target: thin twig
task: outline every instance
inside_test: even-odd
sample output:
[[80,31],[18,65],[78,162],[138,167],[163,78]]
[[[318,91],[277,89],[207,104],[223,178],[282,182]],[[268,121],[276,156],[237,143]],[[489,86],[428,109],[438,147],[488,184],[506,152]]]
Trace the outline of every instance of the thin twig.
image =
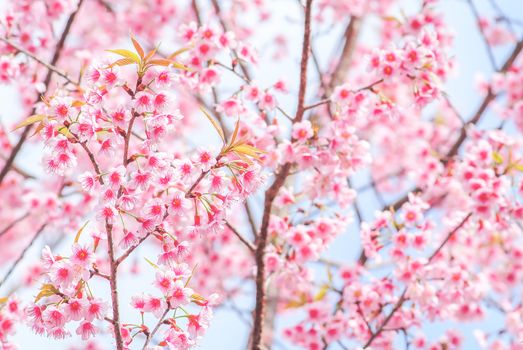
[[0,232],[0,238],[20,222],[22,221],[29,216],[29,213],[27,212],[18,218],[14,220],[10,223],[3,229]]
[[[368,348],[379,335],[384,331],[386,326],[392,318],[397,311],[402,307],[403,303],[407,300],[406,295],[408,291],[409,286],[407,285],[404,289],[398,300],[391,311],[384,320],[376,331],[372,333],[370,339],[364,344],[363,349]],[[465,225],[472,215],[472,213],[468,213],[462,220],[453,230],[451,230],[443,241],[438,247],[431,255],[428,259],[427,265],[433,260],[452,237],[459,230]]]
[[309,105],[303,108],[306,110],[312,109],[317,107],[323,105],[330,103],[332,101],[329,99],[325,99],[311,105]]
[[163,321],[170,310],[170,309],[168,306],[155,326],[152,331],[147,337],[145,342],[142,348],[142,350],[145,350],[150,342],[153,338],[155,334],[156,334],[163,323]]
[[138,242],[133,245],[126,250],[120,257],[116,259],[116,265],[120,265],[133,251],[151,235],[152,231],[145,234],[145,235],[138,240]]
[[475,18],[477,25],[478,25],[481,36],[486,48],[489,59],[492,67],[494,71],[497,70],[497,66],[491,45],[490,45],[486,36],[483,30],[480,26],[480,15],[473,1],[474,0],[467,0],[467,2]]
[[255,246],[247,239],[235,228],[227,221],[226,220],[226,225],[239,239],[251,252],[254,252],[255,250]]
[[79,83],[70,79],[66,73],[61,71],[59,68],[52,64],[50,64],[37,57],[31,53],[4,37],[0,37],[0,41],[2,41],[15,49],[19,52],[23,53],[26,56],[32,59],[47,68],[48,70],[53,72],[60,76],[73,85],[78,86]]
[[37,231],[29,243],[25,247],[20,254],[13,264],[11,266],[3,278],[0,282],[0,288],[2,287],[9,278],[14,271],[18,264],[24,259],[25,255],[47,226],[47,223],[43,223]]
[[[12,170],[20,175],[26,179],[35,179],[37,178],[33,175],[29,173],[24,170],[20,169],[16,164],[12,164],[11,166],[11,170]],[[6,157],[4,155],[0,155],[0,159],[1,158],[6,161]]]

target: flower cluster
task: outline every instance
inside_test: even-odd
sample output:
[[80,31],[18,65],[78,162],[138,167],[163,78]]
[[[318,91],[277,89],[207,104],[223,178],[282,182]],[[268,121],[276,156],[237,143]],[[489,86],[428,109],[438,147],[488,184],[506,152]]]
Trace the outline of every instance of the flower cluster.
[[[35,300],[36,304],[28,307],[26,311],[30,318],[31,326],[36,333],[43,334],[58,339],[62,339],[71,335],[70,331],[65,327],[68,323],[75,322],[75,333],[85,340],[96,336],[99,332],[98,324],[104,320],[108,306],[105,301],[93,295],[89,285],[90,280],[96,269],[96,265],[93,264],[96,258],[90,247],[74,244],[70,256],[64,257],[59,255],[55,256],[47,246],[42,253],[42,260],[45,277],[44,282]],[[44,302],[39,303],[40,299]]]
[[[97,227],[91,234],[93,243],[88,246],[74,245],[70,257],[54,256],[48,251],[44,256],[46,277],[35,306],[31,310],[33,330],[57,338],[68,337],[67,321],[79,321],[75,332],[85,340],[99,333],[102,328],[93,321],[107,321],[120,329],[116,333],[128,347],[138,333],[144,334],[147,344],[154,336],[144,323],[120,324],[114,309],[112,317],[106,315],[107,302],[94,296],[88,284],[94,275],[111,281],[115,278],[115,269],[150,236],[162,248],[155,265],[158,270],[154,284],[161,291],[161,296],[144,295],[135,297],[132,303],[142,314],[150,313],[171,326],[165,335],[165,345],[181,348],[190,348],[199,340],[211,317],[210,302],[188,287],[197,260],[191,268],[186,262],[191,258],[191,243],[205,236],[214,236],[223,231],[228,209],[254,192],[263,182],[257,163],[262,152],[239,134],[240,122],[227,141],[211,115],[207,115],[223,139],[223,147],[218,151],[203,147],[185,155],[168,153],[164,142],[178,136],[182,117],[172,90],[176,82],[183,81],[192,73],[176,73],[174,66],[185,72],[186,67],[170,58],[157,58],[154,50],[146,55],[138,42],[133,39],[136,53],[126,50],[112,50],[123,58],[114,62],[95,64],[86,71],[87,83],[80,94],[69,94],[62,90],[47,98],[38,109],[38,114],[27,119],[21,126],[38,123],[36,132],[43,138],[48,150],[45,160],[47,170],[55,174],[76,178],[81,188],[85,206],[94,209]],[[95,259],[94,254],[99,245],[106,247],[110,259]],[[202,310],[194,315],[184,310],[190,302],[202,306]],[[88,159],[91,170],[78,168],[79,159]],[[189,320],[184,331],[178,324],[180,318]],[[135,76],[125,69],[130,65],[136,66]],[[175,316],[165,318],[171,310]],[[117,301],[112,297],[113,309]]]
[[22,307],[18,298],[14,296],[7,298],[2,298],[0,301],[0,344],[2,347],[2,349],[11,350],[17,349],[16,344],[10,341],[9,338],[11,336],[15,333],[17,323],[20,323],[24,318],[24,311]]

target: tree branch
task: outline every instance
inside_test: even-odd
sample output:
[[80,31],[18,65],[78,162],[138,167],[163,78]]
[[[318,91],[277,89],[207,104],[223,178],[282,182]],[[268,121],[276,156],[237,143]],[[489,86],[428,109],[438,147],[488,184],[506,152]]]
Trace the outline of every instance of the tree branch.
[[118,298],[117,271],[118,266],[116,262],[114,250],[113,231],[113,226],[106,221],[105,227],[106,227],[109,262],[110,264],[110,272],[109,279],[111,292],[111,296],[113,327],[113,331],[115,336],[116,348],[118,350],[124,350],[123,340],[120,328],[119,300]]
[[251,252],[254,252],[255,250],[255,246],[247,239],[235,228],[227,221],[226,220],[226,225],[238,238]]
[[[461,145],[465,142],[467,134],[467,128],[478,123],[492,101],[494,101],[498,94],[493,93],[490,88],[489,91],[472,117],[466,124],[464,124],[460,130],[460,134],[446,155],[442,163],[447,164],[450,159],[457,155]],[[512,52],[506,60],[502,67],[499,69],[498,73],[506,73],[510,68],[522,50],[523,48],[523,40],[520,40],[516,45]],[[417,193],[422,191],[421,187],[416,187],[395,202],[381,209],[384,210],[391,208],[395,211],[399,210],[408,200],[408,193]],[[358,260],[360,264],[364,265],[368,261],[362,249]]]
[[66,73],[61,71],[58,67],[54,66],[54,64],[50,64],[37,57],[31,53],[16,44],[12,42],[6,38],[0,37],[0,41],[1,41],[16,49],[19,52],[32,59],[47,68],[48,70],[53,72],[65,79],[68,82],[78,87],[79,83],[70,79]]
[[29,214],[28,212],[14,220],[10,223],[3,229],[0,232],[0,238],[20,222],[22,221],[29,216]]
[[[397,311],[402,307],[403,303],[407,300],[406,296],[409,286],[407,285],[404,289],[399,299],[396,303],[391,311],[384,320],[376,331],[372,333],[369,339],[363,347],[363,349],[369,348],[375,339],[384,331],[386,326],[392,318]],[[427,265],[433,260],[452,237],[453,235],[463,227],[473,214],[469,212],[465,217],[453,230],[451,230],[443,241],[438,247],[431,255],[428,259]]]
[[474,0],[467,0],[467,2],[475,18],[477,24],[479,28],[478,29],[479,31],[486,48],[487,53],[493,70],[497,70],[497,66],[493,52],[491,47],[483,30],[480,26],[480,15],[473,1]]
[[[275,176],[275,180],[265,194],[264,209],[260,231],[257,239],[255,257],[257,269],[256,280],[256,304],[254,312],[254,323],[252,337],[252,350],[258,350],[262,349],[263,332],[263,322],[265,314],[266,303],[265,286],[265,250],[267,243],[269,222],[272,209],[272,204],[280,189],[283,185],[290,172],[291,167],[291,163],[285,163]],[[297,111],[293,123],[301,122],[305,111],[304,107],[307,83],[307,68],[309,59],[310,49],[311,20],[312,0],[307,0],[305,6],[304,32],[300,70],[300,80],[298,98]]]

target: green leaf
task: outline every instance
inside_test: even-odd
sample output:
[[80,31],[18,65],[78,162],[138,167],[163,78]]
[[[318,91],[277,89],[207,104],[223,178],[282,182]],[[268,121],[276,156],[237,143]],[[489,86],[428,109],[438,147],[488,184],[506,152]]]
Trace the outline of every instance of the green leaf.
[[259,159],[259,154],[261,154],[266,153],[266,152],[256,148],[256,147],[246,144],[239,144],[235,146],[234,146],[231,150],[236,153],[248,156],[252,158]]
[[51,284],[43,284],[40,289],[40,291],[38,295],[37,295],[35,299],[35,303],[36,303],[41,299],[45,297],[47,297],[58,294],[60,292]]
[[82,106],[86,104],[86,102],[84,101],[78,100],[76,100],[72,102],[71,106],[77,108],[81,108]]
[[224,132],[222,128],[218,122],[202,107],[200,107],[200,109],[211,123],[216,130],[225,145],[225,137]]
[[198,263],[197,265],[196,263],[192,270],[190,275],[187,280],[184,286],[185,287],[187,287],[189,284],[191,280],[194,275],[194,273],[197,267],[198,267]]
[[492,157],[495,163],[497,164],[501,164],[503,163],[503,159],[501,155],[499,155],[501,154],[495,151],[492,152]]
[[198,305],[202,305],[201,306],[205,305],[208,301],[202,296],[196,293],[195,293],[191,295],[191,301]]
[[190,69],[186,66],[182,64],[175,61],[163,58],[156,58],[158,59],[153,59],[147,62],[149,64],[157,66],[166,66],[164,67],[172,66],[175,68],[182,70],[189,71]]
[[68,138],[70,138],[74,137],[67,127],[63,126],[58,129],[58,132]]
[[32,137],[38,134],[44,129],[45,125],[43,122],[39,122],[32,135],[30,136]]
[[124,66],[137,63],[135,61],[129,58],[123,58],[114,62],[107,67],[110,68],[111,68],[116,65],[119,66]]
[[145,261],[150,264],[153,268],[158,269],[159,269],[158,265],[157,265],[151,261],[147,258],[144,257]]
[[145,56],[144,61],[147,62],[155,55],[158,49],[158,47],[157,47],[153,49]]
[[331,283],[332,285],[333,279],[333,275],[331,269],[329,265],[327,265],[327,275],[329,283]]
[[168,59],[172,60],[173,59],[184,52],[188,51],[190,48],[188,47],[183,48],[179,49],[170,55],[169,54]]
[[133,44],[134,47],[139,55],[143,60],[145,53],[142,47],[134,37],[134,36],[131,35],[131,40]]
[[514,170],[515,169],[518,171],[523,172],[523,164],[515,164],[514,166]]
[[305,294],[303,293],[301,293],[298,300],[290,300],[285,306],[285,308],[298,308],[305,305],[307,303],[307,299]]
[[240,120],[238,119],[235,125],[235,128],[229,142],[229,146],[232,146],[234,142],[235,143],[239,130],[239,126]]
[[80,237],[83,231],[89,222],[88,220],[78,231],[75,237],[74,242],[74,243],[78,243]]
[[131,51],[124,49],[115,49],[111,50],[105,50],[112,53],[114,53],[123,57],[130,59],[134,62],[139,64],[140,62],[140,57],[135,53]]
[[326,295],[329,289],[329,285],[325,284],[324,284],[316,294],[314,297],[314,301],[319,301],[323,299]]
[[27,118],[16,126],[12,131],[31,125],[35,123],[40,122],[46,118],[46,116],[44,115],[33,115]]

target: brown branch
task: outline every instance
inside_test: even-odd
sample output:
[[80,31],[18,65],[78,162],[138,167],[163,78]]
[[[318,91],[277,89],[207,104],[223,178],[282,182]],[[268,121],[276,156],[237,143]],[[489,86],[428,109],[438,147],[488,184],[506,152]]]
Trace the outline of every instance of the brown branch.
[[373,342],[383,331],[385,326],[387,325],[394,315],[401,307],[406,300],[406,294],[408,290],[408,287],[405,287],[405,288],[400,296],[399,300],[396,303],[391,311],[384,320],[380,327],[373,333],[371,333],[371,336],[367,342],[363,347],[363,349],[365,349],[369,347]]
[[315,108],[319,106],[327,104],[331,102],[332,101],[328,98],[329,99],[325,99],[318,102],[304,107],[305,110],[307,110]]
[[345,42],[340,59],[333,73],[331,81],[329,85],[329,91],[325,91],[329,95],[335,87],[341,84],[344,80],[344,76],[348,70],[352,61],[352,57],[356,44],[361,25],[361,18],[353,16],[350,21],[345,32]]
[[[447,159],[451,158],[457,154],[460,147],[466,138],[466,127],[470,125],[476,124],[480,119],[486,110],[489,105],[498,95],[494,93],[490,89],[478,109],[474,115],[467,124],[463,127],[461,129],[460,135],[448,153],[446,157]],[[503,73],[507,72],[512,65],[523,48],[523,40],[520,40],[515,47],[511,54],[507,59],[502,67],[498,72]]]
[[324,76],[321,68],[320,63],[314,49],[311,43],[311,53],[312,61],[316,70],[320,84],[320,86],[323,91],[322,95],[324,98],[326,94],[329,89],[324,79]]
[[191,6],[195,15],[197,22],[198,26],[201,26],[202,24],[202,22],[200,12],[198,7],[197,2],[196,0],[192,0],[191,2]]
[[115,12],[113,8],[109,5],[109,3],[104,0],[97,0],[99,4],[109,12],[114,14]]
[[124,348],[123,340],[120,328],[119,299],[118,301],[117,271],[118,266],[116,263],[114,248],[113,233],[113,226],[106,221],[107,244],[108,246],[107,251],[108,251],[110,267],[110,281],[111,297],[112,309],[113,331],[115,336],[116,348],[118,350],[123,350]]
[[[98,175],[98,180],[102,185],[104,184],[103,180],[101,176],[101,172],[98,164],[96,161],[95,157],[91,150],[88,148],[87,143],[86,141],[82,142],[78,142],[87,154],[92,164],[96,174]],[[74,137],[75,136],[77,139],[79,138],[72,133]]]
[[124,167],[125,165],[126,167],[129,162],[128,155],[130,141],[132,133],[132,131],[135,119],[139,116],[138,115],[133,108],[132,116],[129,123],[127,132],[124,139],[124,143],[123,162]]
[[109,281],[110,281],[110,276],[102,273],[100,272],[96,269],[90,272],[91,273],[91,277],[94,276],[98,276]]
[[[55,66],[61,55],[66,40],[76,16],[80,9],[83,2],[83,0],[79,0],[76,10],[71,13],[67,21],[61,36],[56,46],[54,54],[50,64],[51,66]],[[9,171],[17,155],[28,137],[33,125],[27,125],[24,129],[17,143],[13,148],[2,169],[0,172],[0,185]],[[52,76],[55,71],[48,69],[44,82],[45,90],[47,90],[51,81]],[[32,108],[31,115],[35,114],[37,108]]]
[[[262,350],[263,328],[266,305],[265,284],[265,250],[267,243],[269,223],[273,202],[278,193],[280,188],[284,185],[285,181],[291,170],[291,163],[285,163],[275,176],[275,180],[265,194],[264,209],[260,232],[257,238],[255,257],[257,269],[256,278],[256,304],[254,312],[254,323],[252,335],[252,350]],[[305,6],[304,32],[300,70],[300,80],[298,97],[297,110],[293,123],[300,122],[303,118],[305,110],[304,107],[307,83],[307,68],[309,59],[310,49],[311,20],[312,0],[307,0]]]
[[[116,259],[116,262],[115,262],[117,266],[121,264],[129,255],[149,237],[150,237],[153,232],[160,233],[162,234],[166,232],[165,231],[161,226],[156,226],[154,230],[147,233],[142,237],[140,238],[138,242],[127,249],[120,257]],[[170,213],[166,212],[164,213],[162,221],[165,221],[169,214]]]

